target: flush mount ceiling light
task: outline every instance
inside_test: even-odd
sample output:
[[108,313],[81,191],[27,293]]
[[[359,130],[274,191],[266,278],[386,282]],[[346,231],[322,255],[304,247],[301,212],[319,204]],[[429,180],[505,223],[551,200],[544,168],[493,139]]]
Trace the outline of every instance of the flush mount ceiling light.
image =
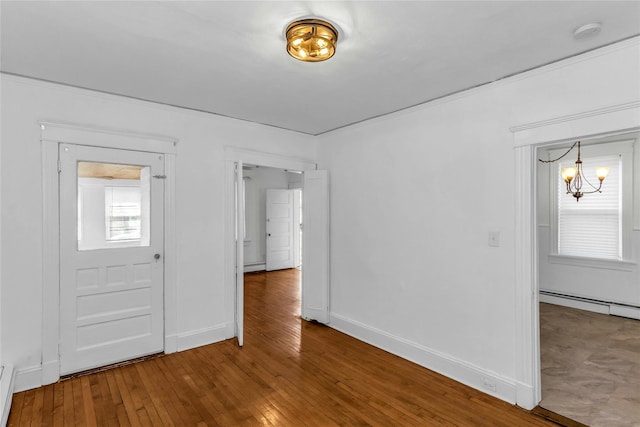
[[317,19],[305,19],[293,22],[286,28],[287,51],[291,56],[299,60],[309,62],[317,62],[326,60],[330,58],[334,55],[338,38],[338,32],[334,26],[325,21]]
[[[584,194],[597,193],[595,192],[601,193],[602,184],[609,172],[609,167],[596,167],[596,174],[599,184],[597,188],[586,179],[582,167],[582,161],[580,155],[580,141],[577,141],[561,156],[553,160],[547,160],[537,159],[543,163],[552,163],[561,159],[565,156],[577,145],[578,148],[577,159],[575,163],[575,167],[569,167],[562,169],[561,176],[566,185],[566,194],[570,194],[578,201]],[[591,191],[582,191],[583,180],[591,187]]]

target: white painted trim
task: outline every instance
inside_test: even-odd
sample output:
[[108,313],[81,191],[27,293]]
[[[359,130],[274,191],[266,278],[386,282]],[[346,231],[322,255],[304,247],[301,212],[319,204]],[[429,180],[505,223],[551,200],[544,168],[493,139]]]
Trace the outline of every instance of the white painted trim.
[[510,127],[511,132],[515,134],[515,146],[524,146],[568,139],[579,139],[586,136],[593,137],[600,135],[630,132],[634,127],[633,122],[638,120],[638,111],[640,107],[640,100],[628,103],[552,118],[546,120]]
[[200,329],[178,334],[176,338],[177,344],[177,351],[182,351],[217,342],[230,338],[227,334],[228,326],[225,324]]
[[258,264],[244,265],[244,271],[245,273],[252,272],[262,271],[266,270],[266,265],[265,263],[262,263]]
[[131,132],[88,125],[80,125],[61,122],[40,121],[42,139],[54,142],[63,142],[72,144],[129,150],[169,154],[176,154],[177,140],[161,136]]
[[286,156],[278,154],[245,149],[231,146],[225,146],[225,160],[235,162],[242,161],[243,164],[255,165],[297,171],[316,170],[316,163],[308,159]]
[[[541,393],[539,315],[538,246],[536,228],[536,188],[534,154],[537,147],[557,142],[573,140],[577,138],[585,139],[631,132],[640,130],[640,100],[615,106],[607,106],[602,108],[532,123],[510,127],[514,134],[516,207],[515,240],[515,250],[516,364],[517,404],[527,409],[531,409],[541,401]],[[640,37],[616,47],[623,48],[639,45]],[[579,56],[582,60],[591,56]],[[599,51],[607,53],[612,50]]]
[[37,388],[44,384],[41,383],[42,375],[42,370],[41,365],[37,365],[15,370],[17,371],[15,373],[14,393],[32,389]]
[[[87,127],[66,123],[41,122],[42,163],[43,175],[43,288],[42,365],[36,370],[32,368],[18,370],[17,385],[31,388],[56,382],[60,378],[58,345],[60,333],[59,328],[59,203],[58,149],[59,143],[76,143],[82,145],[161,153],[165,159],[165,193],[164,266],[165,270],[164,291],[165,352],[175,352],[177,347],[176,333],[177,329],[177,267],[175,213],[175,162],[177,139],[94,127]],[[37,382],[33,381],[34,371],[41,376]]]
[[55,383],[60,377],[59,368],[59,351],[58,347],[59,339],[59,295],[60,285],[59,268],[60,264],[59,251],[59,197],[58,189],[59,185],[58,162],[58,143],[42,143],[43,192],[43,259],[42,342],[42,365],[48,367],[42,371],[41,385]]
[[11,408],[12,398],[14,391],[15,371],[12,365],[7,365],[0,368],[0,426],[6,426],[9,414]]
[[515,305],[516,381],[516,404],[526,409],[533,409],[541,399],[539,356],[539,329],[537,299],[537,255],[534,250],[537,246],[537,233],[535,233],[535,197],[536,193],[534,175],[534,147],[523,146],[515,148],[515,200],[516,204],[515,243]]
[[438,351],[369,326],[337,314],[331,313],[331,322],[329,326],[339,331],[429,369],[442,374],[459,382],[508,402],[515,403],[516,399],[516,384],[510,379],[491,371],[486,370]]
[[551,264],[557,264],[577,266],[586,268],[605,269],[623,271],[634,271],[637,266],[636,261],[620,260],[611,260],[596,258],[591,258],[553,254],[548,254],[548,262]]
[[177,341],[175,337],[177,333],[178,326],[177,285],[178,281],[177,272],[176,209],[176,154],[165,154],[165,175],[168,177],[165,179],[164,206],[165,217],[164,230],[164,335],[165,333],[164,352],[167,354],[172,353],[177,351]]

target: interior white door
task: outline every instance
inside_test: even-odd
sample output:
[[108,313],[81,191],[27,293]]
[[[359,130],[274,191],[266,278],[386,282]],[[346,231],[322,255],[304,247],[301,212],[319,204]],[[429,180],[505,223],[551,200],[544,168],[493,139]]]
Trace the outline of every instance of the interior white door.
[[289,268],[295,267],[294,252],[294,190],[284,189],[267,189],[266,196],[266,270],[270,271]]
[[303,190],[303,220],[302,291],[302,318],[309,320],[315,320],[322,323],[329,323],[329,191],[328,174],[326,170],[304,171]]
[[162,351],[164,344],[163,292],[164,280],[163,242],[164,216],[164,162],[162,154],[92,147],[68,144],[59,144],[60,173],[60,373],[64,375]]
[[236,163],[235,186],[236,192],[235,196],[236,204],[236,319],[236,335],[239,346],[243,346],[244,306],[244,252],[245,226],[245,204],[243,180],[243,163],[240,161]]

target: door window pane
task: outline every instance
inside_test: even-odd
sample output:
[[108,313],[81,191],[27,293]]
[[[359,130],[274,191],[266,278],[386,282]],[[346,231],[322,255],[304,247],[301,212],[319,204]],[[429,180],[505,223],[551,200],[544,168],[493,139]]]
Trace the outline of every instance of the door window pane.
[[77,232],[78,250],[87,250],[141,246],[150,246],[150,168],[145,166],[88,162],[78,162],[78,223]]

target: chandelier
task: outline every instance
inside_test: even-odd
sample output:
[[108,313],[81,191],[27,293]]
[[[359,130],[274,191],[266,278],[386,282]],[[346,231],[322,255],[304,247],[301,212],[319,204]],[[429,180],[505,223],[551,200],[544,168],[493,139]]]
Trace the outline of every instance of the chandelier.
[[[580,155],[580,141],[577,141],[561,156],[553,160],[547,160],[537,159],[543,163],[552,163],[564,158],[577,144],[578,150],[577,159],[574,167],[562,168],[561,176],[566,185],[566,194],[570,194],[576,199],[577,203],[584,194],[589,194],[598,192],[601,193],[602,184],[609,172],[609,167],[596,167],[596,175],[599,181],[598,187],[595,186],[588,181],[583,173],[582,162]],[[582,191],[583,181],[591,187],[589,191]]]

